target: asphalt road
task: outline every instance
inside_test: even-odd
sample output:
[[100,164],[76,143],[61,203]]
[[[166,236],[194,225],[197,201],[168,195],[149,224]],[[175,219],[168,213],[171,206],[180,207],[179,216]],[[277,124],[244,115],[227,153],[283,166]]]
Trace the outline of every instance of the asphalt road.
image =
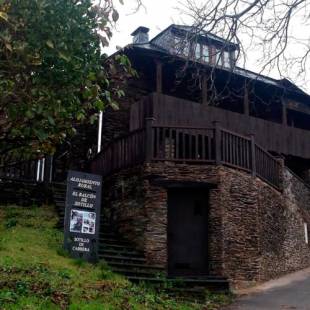
[[276,287],[242,297],[241,297],[231,306],[226,310],[310,310],[310,275],[306,275],[308,276],[303,279],[297,280],[280,287]]

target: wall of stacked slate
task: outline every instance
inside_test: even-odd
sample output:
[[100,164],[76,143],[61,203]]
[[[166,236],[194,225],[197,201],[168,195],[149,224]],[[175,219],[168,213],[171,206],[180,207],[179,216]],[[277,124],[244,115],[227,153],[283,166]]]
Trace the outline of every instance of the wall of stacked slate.
[[107,179],[104,186],[107,194],[104,203],[116,228],[123,235],[133,242],[139,249],[143,250],[149,263],[155,263],[165,268],[168,260],[167,249],[167,184],[182,182],[188,182],[200,184],[205,183],[210,185],[209,193],[208,246],[210,274],[215,275],[227,276],[235,286],[243,286],[271,279],[286,273],[310,266],[310,246],[305,243],[304,222],[308,222],[310,227],[309,214],[310,190],[301,180],[289,171],[285,169],[283,179],[284,191],[280,192],[262,181],[244,172],[221,166],[210,166],[163,163],[153,163],[120,172]]

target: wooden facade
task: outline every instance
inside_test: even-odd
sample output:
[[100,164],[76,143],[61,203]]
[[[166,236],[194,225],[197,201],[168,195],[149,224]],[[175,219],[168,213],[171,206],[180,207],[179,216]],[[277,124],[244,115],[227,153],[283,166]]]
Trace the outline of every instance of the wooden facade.
[[131,130],[135,130],[144,126],[144,121],[145,117],[154,117],[155,123],[161,126],[206,127],[210,127],[214,121],[218,121],[223,128],[247,136],[253,134],[257,142],[267,150],[279,154],[296,156],[304,158],[310,158],[310,130],[307,130],[289,126],[284,123],[278,123],[269,121],[242,113],[238,113],[223,109],[219,107],[202,104],[195,102],[157,93],[153,93],[148,97],[138,102],[132,106],[130,118]]
[[153,118],[147,119],[145,128],[135,130],[123,137],[111,142],[109,146],[96,156],[91,165],[91,171],[99,173],[105,177],[120,170],[132,167],[147,162],[172,162],[176,163],[224,165],[235,168],[240,169],[260,178],[281,191],[281,162],[254,141],[254,136],[248,137],[240,135],[222,128],[215,122],[211,128],[164,126],[153,125]]

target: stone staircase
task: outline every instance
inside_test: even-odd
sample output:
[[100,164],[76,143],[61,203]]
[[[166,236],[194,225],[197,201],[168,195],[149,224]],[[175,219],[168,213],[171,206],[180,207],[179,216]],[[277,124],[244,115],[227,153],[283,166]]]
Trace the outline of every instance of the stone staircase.
[[[126,276],[128,280],[134,283],[139,283],[144,282],[150,284],[160,289],[164,289],[168,294],[177,295],[188,299],[201,300],[205,295],[205,290],[221,292],[229,292],[229,283],[226,278],[220,277],[214,277],[210,276],[204,277],[177,278],[167,277],[164,269],[160,266],[147,264],[146,260],[142,252],[137,251],[129,242],[120,236],[101,218],[101,226],[99,238],[99,258],[104,259],[112,271]],[[56,227],[63,230],[66,186],[62,183],[54,183],[52,188],[54,200],[59,217],[59,222]]]

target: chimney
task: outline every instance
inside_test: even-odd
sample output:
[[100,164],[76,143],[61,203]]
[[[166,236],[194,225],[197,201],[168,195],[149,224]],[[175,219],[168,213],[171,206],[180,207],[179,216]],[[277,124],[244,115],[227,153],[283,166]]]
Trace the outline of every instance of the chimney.
[[133,43],[136,44],[142,44],[147,43],[149,42],[149,38],[148,31],[149,33],[149,28],[142,26],[140,26],[130,35],[133,36]]

